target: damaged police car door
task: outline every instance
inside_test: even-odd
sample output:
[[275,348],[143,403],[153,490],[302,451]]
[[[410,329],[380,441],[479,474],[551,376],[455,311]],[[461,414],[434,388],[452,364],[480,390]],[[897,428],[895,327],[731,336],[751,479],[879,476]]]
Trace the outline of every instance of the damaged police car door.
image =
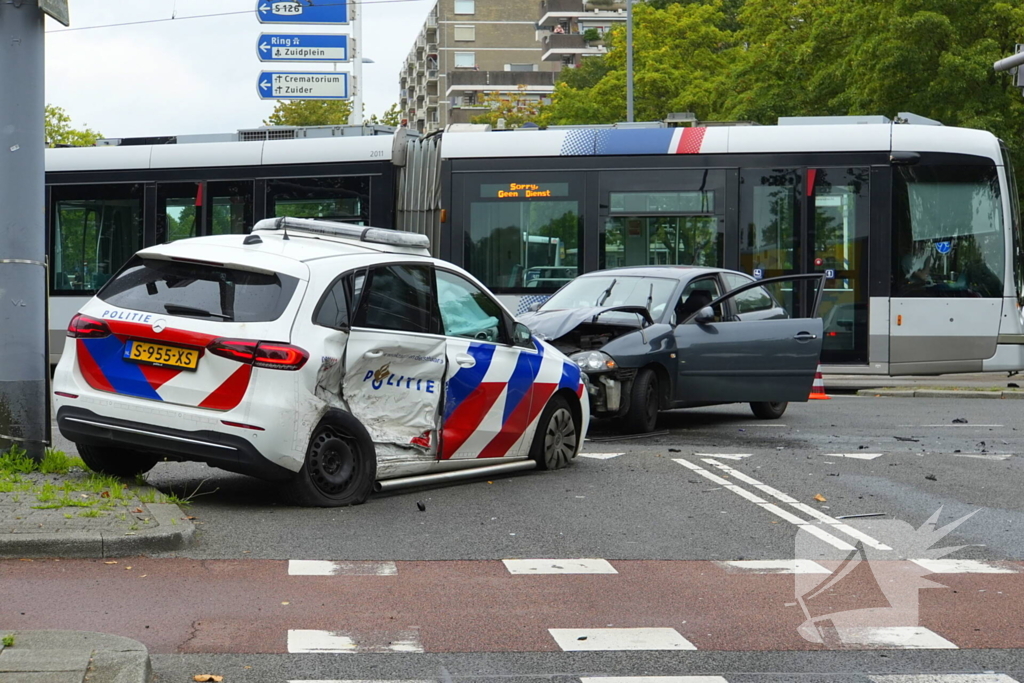
[[369,269],[344,351],[343,394],[349,410],[366,427],[379,452],[396,451],[421,457],[437,457],[440,410],[446,366],[446,341],[442,331],[433,290],[433,273],[430,265],[390,264]]

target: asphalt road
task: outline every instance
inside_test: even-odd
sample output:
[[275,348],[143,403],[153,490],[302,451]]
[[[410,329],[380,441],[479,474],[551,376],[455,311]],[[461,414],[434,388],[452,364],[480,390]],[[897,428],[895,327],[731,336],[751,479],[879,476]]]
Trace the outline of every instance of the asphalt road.
[[[18,628],[68,627],[69,614],[83,627],[111,620],[107,630],[143,640],[153,649],[158,681],[187,681],[196,673],[225,673],[227,682],[286,680],[519,680],[574,681],[587,676],[724,676],[711,681],[849,681],[1006,683],[1024,679],[1024,502],[1021,495],[1024,449],[1024,404],[1013,401],[839,397],[792,406],[780,422],[758,422],[740,405],[665,414],[655,435],[625,440],[596,425],[584,454],[571,468],[371,497],[358,508],[309,510],[285,506],[272,485],[192,464],[161,463],[149,476],[151,484],[189,498],[197,526],[197,542],[189,551],[114,565],[91,562],[1,567],[0,603],[27,612]],[[858,565],[845,576],[855,602],[826,609],[832,613],[875,606],[870,592],[880,586],[889,609],[821,632],[824,646],[799,635],[804,590]],[[670,628],[696,651],[566,651],[551,628]],[[517,576],[498,560],[513,558],[600,558],[614,568],[614,575]],[[849,634],[864,626],[919,627],[957,649],[910,649],[851,642]],[[351,655],[300,652],[297,640],[348,633]],[[287,559],[337,562],[334,576],[293,576]],[[822,574],[800,575],[782,565],[753,561],[814,562]],[[938,674],[981,674],[989,670],[1010,678],[944,678]],[[885,675],[925,673],[933,677],[885,679]],[[597,643],[607,634],[593,633],[574,637]],[[842,601],[844,592],[830,587],[825,598]],[[949,554],[928,548],[961,547]]]

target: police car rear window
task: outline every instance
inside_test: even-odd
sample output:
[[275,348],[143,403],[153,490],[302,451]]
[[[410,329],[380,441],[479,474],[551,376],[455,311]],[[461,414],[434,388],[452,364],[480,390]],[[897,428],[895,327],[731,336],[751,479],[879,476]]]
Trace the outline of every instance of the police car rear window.
[[97,296],[108,304],[134,310],[223,322],[260,322],[276,320],[284,312],[297,286],[297,279],[286,275],[262,273],[199,263],[134,257],[119,274],[102,288]]

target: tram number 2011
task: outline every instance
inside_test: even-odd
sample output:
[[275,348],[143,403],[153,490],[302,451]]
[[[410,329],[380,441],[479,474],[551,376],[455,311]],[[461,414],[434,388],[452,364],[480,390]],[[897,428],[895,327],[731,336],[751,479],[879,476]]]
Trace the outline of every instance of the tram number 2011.
[[385,158],[385,150],[373,150],[370,154],[370,158]]

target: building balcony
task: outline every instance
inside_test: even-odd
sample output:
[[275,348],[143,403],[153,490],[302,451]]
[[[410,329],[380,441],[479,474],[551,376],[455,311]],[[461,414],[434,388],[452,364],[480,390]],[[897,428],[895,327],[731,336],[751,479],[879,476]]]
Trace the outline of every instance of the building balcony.
[[543,0],[541,8],[541,15],[538,23],[541,28],[550,28],[561,23],[567,23],[580,19],[599,19],[609,21],[624,21],[626,17],[626,6],[624,0],[608,0],[604,2],[597,3],[580,0]]
[[557,72],[547,72],[481,71],[459,71],[448,73],[448,87],[445,94],[450,97],[454,93],[493,92],[514,92],[520,90],[532,94],[549,94],[554,91]]
[[426,20],[425,25],[428,29],[432,28],[436,29],[438,25],[438,18],[436,14],[431,13]]
[[437,82],[439,74],[437,68],[433,69],[428,69],[426,73],[426,78],[428,83],[433,82]]
[[550,34],[544,38],[544,53],[542,57],[542,61],[562,61],[565,56],[592,56],[606,54],[606,48],[602,45],[592,45],[586,42],[581,34]]

